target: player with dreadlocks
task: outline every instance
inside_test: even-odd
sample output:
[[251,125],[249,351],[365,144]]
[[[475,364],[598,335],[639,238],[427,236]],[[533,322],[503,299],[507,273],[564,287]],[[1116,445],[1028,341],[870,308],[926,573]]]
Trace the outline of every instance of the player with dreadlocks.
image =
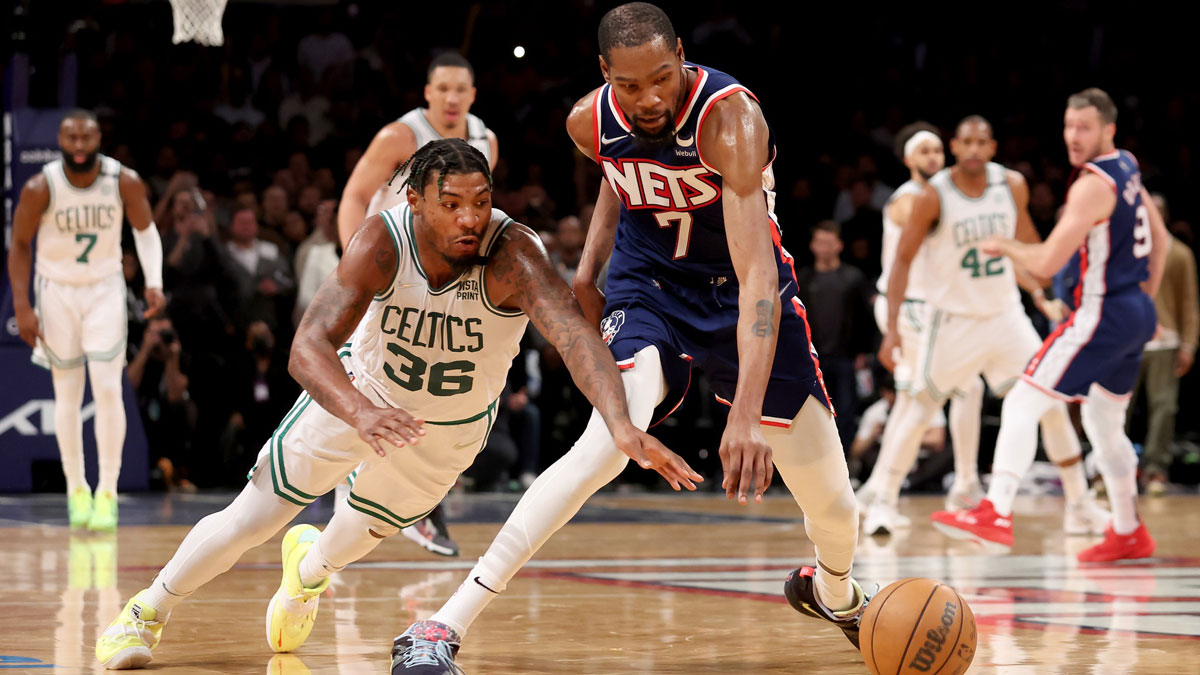
[[663,475],[677,490],[701,479],[679,457],[631,424],[620,374],[612,357],[548,259],[536,233],[491,207],[491,178],[486,158],[459,138],[426,144],[411,159],[406,202],[367,218],[350,241],[336,271],[321,286],[297,329],[288,369],[305,390],[264,447],[244,489],[230,506],[199,521],[149,587],[135,595],[97,642],[97,658],[109,668],[133,668],[147,665],[169,614],[180,601],[233,565],[244,552],[268,540],[307,506],[348,476],[354,477],[349,509],[338,511],[323,532],[307,524],[292,527],[282,540],[282,583],[267,608],[267,638],[271,648],[282,653],[298,648],[309,634],[330,575],[374,549],[382,540],[421,518],[440,501],[486,442],[507,371],[529,320],[558,349],[581,390],[596,407],[622,450]]

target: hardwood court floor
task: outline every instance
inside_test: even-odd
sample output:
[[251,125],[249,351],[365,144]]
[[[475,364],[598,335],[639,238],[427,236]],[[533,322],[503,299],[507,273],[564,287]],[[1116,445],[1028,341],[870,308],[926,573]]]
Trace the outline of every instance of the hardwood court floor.
[[[711,495],[600,495],[550,543],[485,612],[464,643],[458,662],[472,675],[554,673],[867,673],[858,656],[837,630],[801,618],[781,600],[781,583],[789,569],[812,558],[794,503],[783,495],[744,509]],[[1061,537],[1061,498],[1043,497],[1018,500],[1016,552],[1006,557],[986,557],[970,544],[946,541],[925,523],[940,499],[909,498],[901,506],[916,524],[906,536],[862,539],[854,575],[868,587],[909,576],[931,576],[954,585],[973,607],[982,636],[971,673],[1200,673],[1200,496],[1143,500],[1143,514],[1159,545],[1158,558],[1137,564],[1080,566],[1072,556],[1090,540]],[[173,673],[386,673],[391,637],[438,608],[490,541],[514,501],[504,496],[457,497],[451,504],[451,521],[483,521],[452,526],[464,554],[459,560],[434,558],[398,536],[341,574],[323,602],[311,639],[294,655],[272,655],[264,637],[264,609],[278,582],[278,537],[249,553],[233,570],[205,587],[174,611],[150,669]],[[65,507],[29,506],[10,496],[0,501],[0,561],[7,591],[0,600],[0,668],[5,672],[102,672],[91,656],[95,639],[130,595],[145,587],[188,530],[184,525],[123,525],[116,536],[72,535],[65,527],[31,522],[63,522]],[[233,497],[219,494],[189,504],[159,495],[128,499],[122,505],[122,522],[189,522]]]

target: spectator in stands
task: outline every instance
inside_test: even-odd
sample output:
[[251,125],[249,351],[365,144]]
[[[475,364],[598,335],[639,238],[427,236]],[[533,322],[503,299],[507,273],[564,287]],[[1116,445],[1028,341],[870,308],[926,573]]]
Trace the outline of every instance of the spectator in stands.
[[336,268],[340,257],[335,215],[337,204],[336,200],[323,200],[317,208],[314,232],[297,248],[295,259],[295,268],[297,283],[297,297],[293,315],[293,324],[297,325],[304,312],[320,285]]
[[234,214],[231,230],[231,239],[226,245],[226,252],[232,263],[227,268],[234,284],[235,320],[240,327],[247,327],[252,321],[263,321],[273,330],[279,326],[281,316],[290,316],[290,305],[285,312],[280,311],[283,305],[289,305],[288,301],[296,285],[289,264],[276,244],[258,239],[258,221],[251,209],[241,209]]
[[136,394],[148,443],[166,488],[172,490],[195,491],[195,486],[189,479],[189,470],[192,463],[197,411],[188,391],[188,357],[169,318],[157,317],[149,320],[139,344],[128,364],[128,377]]

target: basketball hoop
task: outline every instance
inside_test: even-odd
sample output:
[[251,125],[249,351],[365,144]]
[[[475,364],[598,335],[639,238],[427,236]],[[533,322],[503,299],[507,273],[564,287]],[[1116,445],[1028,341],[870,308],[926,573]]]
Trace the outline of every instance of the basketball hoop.
[[219,46],[223,45],[222,18],[227,0],[170,0],[174,24],[173,43],[177,44],[190,40],[205,46]]

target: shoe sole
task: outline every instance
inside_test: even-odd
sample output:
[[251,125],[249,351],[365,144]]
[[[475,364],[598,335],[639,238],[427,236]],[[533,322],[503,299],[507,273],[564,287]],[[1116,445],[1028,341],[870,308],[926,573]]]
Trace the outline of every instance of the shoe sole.
[[144,646],[130,647],[119,651],[102,664],[109,670],[140,669],[147,665],[152,659],[152,654],[150,649]]
[[1010,552],[1013,547],[985,539],[968,531],[937,521],[932,521],[933,526],[941,533],[951,538],[958,540],[972,541],[982,546],[986,553],[995,554],[1006,554]]

